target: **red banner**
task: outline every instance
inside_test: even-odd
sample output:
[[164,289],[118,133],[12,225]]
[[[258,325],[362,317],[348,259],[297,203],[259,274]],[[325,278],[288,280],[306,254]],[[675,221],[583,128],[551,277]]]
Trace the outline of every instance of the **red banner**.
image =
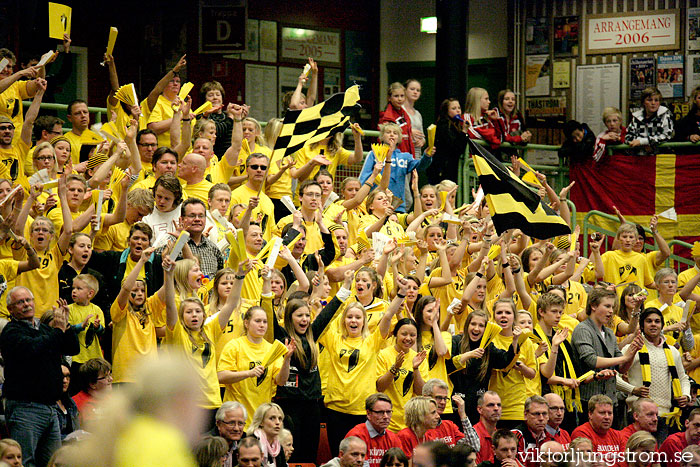
[[[700,239],[700,154],[682,155],[663,154],[655,156],[639,156],[619,155],[607,156],[597,163],[592,161],[571,166],[570,179],[576,182],[571,192],[571,200],[575,203],[577,211],[577,222],[582,223],[584,215],[593,209],[614,215],[613,205],[617,207],[627,220],[647,226],[652,215],[667,212],[659,220],[659,230],[666,240],[678,239],[690,243]],[[596,217],[589,220],[596,225],[614,231],[618,224]],[[689,252],[678,249],[673,253],[688,257]]]

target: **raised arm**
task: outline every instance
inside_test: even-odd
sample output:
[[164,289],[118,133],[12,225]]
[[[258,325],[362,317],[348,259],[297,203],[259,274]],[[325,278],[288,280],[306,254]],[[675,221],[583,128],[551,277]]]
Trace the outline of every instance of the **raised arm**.
[[309,87],[307,91],[306,100],[307,107],[311,107],[315,104],[317,99],[318,77],[318,67],[316,63],[313,59],[309,57],[309,63],[311,66],[312,78]]
[[242,128],[242,120],[248,111],[248,107],[245,105],[228,104],[226,112],[233,121],[233,124],[231,136],[231,144],[223,156],[231,167],[235,167],[238,163],[238,158],[241,150],[243,137]]
[[226,302],[218,314],[218,319],[220,327],[223,331],[225,329],[232,314],[239,306],[242,287],[245,279],[245,275],[249,273],[252,267],[252,263],[250,259],[247,259],[239,263],[238,268],[235,274],[233,285]]
[[120,86],[115,62],[113,56],[109,54],[105,53],[104,56],[104,63],[107,64],[109,76],[110,86],[110,92],[108,97],[108,101],[111,106],[117,106],[120,102],[116,99],[115,95]]
[[169,255],[163,255],[162,258],[163,269],[165,276],[164,287],[166,310],[166,325],[169,330],[173,330],[178,320],[178,313],[175,299],[174,274],[175,262],[170,259]]
[[118,305],[122,310],[127,306],[129,295],[133,289],[141,271],[155,249],[152,246],[143,251],[139,260],[134,266],[123,282],[117,298]]
[[37,90],[27,111],[24,120],[21,131],[21,139],[28,147],[32,145],[31,137],[33,126],[39,111],[43,96],[47,86],[46,80],[42,78],[38,78],[34,81],[36,84]]
[[283,246],[280,250],[279,257],[286,260],[298,282],[298,290],[303,291],[309,291],[310,283],[306,275],[296,259],[293,256],[287,247]]
[[149,112],[153,110],[157,102],[158,98],[166,88],[168,84],[179,71],[186,66],[186,55],[183,55],[173,69],[167,72],[150,92],[147,98],[146,103]]
[[30,78],[32,79],[37,77],[39,73],[41,67],[33,66],[14,73],[6,78],[0,80],[0,93],[1,93],[8,89],[14,83],[22,78]]
[[352,199],[343,201],[342,205],[346,210],[350,210],[355,208],[362,204],[365,199],[371,190],[377,175],[380,173],[383,167],[383,163],[377,162],[373,167],[371,174]]
[[401,310],[401,307],[405,299],[408,287],[408,281],[403,278],[397,278],[397,283],[399,288],[398,291],[392,300],[386,312],[382,317],[379,323],[378,328],[382,338],[386,338],[389,335],[392,318]]
[[354,150],[353,155],[348,158],[347,165],[352,165],[360,162],[363,160],[364,154],[362,146],[362,142],[361,135],[355,126],[356,125],[351,125],[350,127],[352,131],[354,143]]
[[659,234],[658,227],[658,216],[655,214],[651,219],[650,225],[650,229],[659,249],[659,252],[655,260],[655,265],[658,267],[662,265],[671,254],[670,248],[663,236]]

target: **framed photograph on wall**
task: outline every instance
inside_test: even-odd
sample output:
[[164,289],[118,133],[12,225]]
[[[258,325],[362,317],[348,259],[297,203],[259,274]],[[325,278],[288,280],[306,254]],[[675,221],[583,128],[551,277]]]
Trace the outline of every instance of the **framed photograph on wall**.
[[566,17],[554,17],[554,29],[553,48],[555,57],[572,56],[577,56],[579,51],[579,16],[568,16]]

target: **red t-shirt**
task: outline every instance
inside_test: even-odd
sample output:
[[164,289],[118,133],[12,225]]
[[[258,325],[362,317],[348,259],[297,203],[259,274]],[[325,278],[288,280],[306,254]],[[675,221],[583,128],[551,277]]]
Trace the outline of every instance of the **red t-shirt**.
[[372,438],[370,436],[367,428],[366,423],[361,423],[352,428],[345,437],[355,436],[363,440],[367,446],[367,452],[365,461],[369,463],[369,467],[379,467],[381,459],[386,451],[393,447],[402,448],[402,443],[398,435],[388,430],[382,435]]
[[666,467],[680,467],[680,452],[689,445],[686,439],[685,432],[680,432],[672,435],[668,436],[659,449],[659,453],[666,453]]
[[620,431],[621,440],[622,442],[625,447],[630,436],[638,431],[635,426],[634,423],[632,423]]
[[434,434],[433,440],[441,441],[450,447],[454,447],[459,440],[465,437],[465,436],[451,420],[443,420],[440,425],[433,430],[429,430]]
[[479,437],[481,450],[477,452],[476,463],[477,465],[482,462],[494,460],[494,452],[492,444],[491,435],[490,435],[481,421],[479,421],[474,427]]
[[581,436],[590,439],[593,445],[593,452],[600,453],[604,455],[610,461],[617,462],[617,453],[625,451],[625,443],[622,442],[620,431],[610,428],[603,437],[595,432],[590,423],[586,423],[577,427],[571,434],[571,438],[574,439]]
[[407,427],[398,432],[397,434],[402,443],[401,447],[408,458],[412,458],[415,448],[422,443],[435,439],[435,430],[430,430],[419,440],[413,430]]

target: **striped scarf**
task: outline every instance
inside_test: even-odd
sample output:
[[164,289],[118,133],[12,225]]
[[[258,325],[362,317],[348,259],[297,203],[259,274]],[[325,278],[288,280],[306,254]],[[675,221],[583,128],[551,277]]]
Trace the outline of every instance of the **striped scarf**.
[[[579,387],[572,389],[563,385],[555,384],[557,385],[550,385],[550,389],[564,400],[568,412],[573,412],[575,407],[577,412],[582,412]],[[573,362],[564,342],[559,347],[565,361],[563,367],[564,375],[556,375],[568,379],[577,379],[577,377]],[[549,359],[551,349],[551,342],[549,338],[545,333],[539,323],[534,328],[534,333],[547,344],[548,349],[545,354]],[[556,329],[552,330],[555,334]]]
[[[672,381],[672,400],[671,400],[673,411],[661,415],[666,418],[669,425],[676,424],[682,431],[681,420],[682,413],[676,402],[676,398],[683,396],[677,368],[675,367],[672,351],[668,345],[664,340],[663,347],[668,368]],[[641,370],[643,386],[648,387],[651,385],[651,368],[648,350],[646,343],[638,353]]]

